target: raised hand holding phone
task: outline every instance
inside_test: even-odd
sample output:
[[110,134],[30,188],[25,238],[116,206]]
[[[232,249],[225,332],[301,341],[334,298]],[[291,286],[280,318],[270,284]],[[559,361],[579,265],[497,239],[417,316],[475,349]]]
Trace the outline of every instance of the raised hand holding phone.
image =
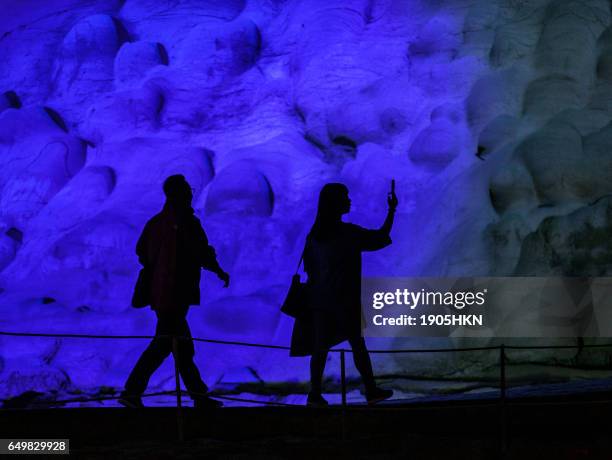
[[390,211],[391,210],[395,211],[398,205],[398,201],[397,197],[395,193],[395,179],[391,179],[391,190],[388,194],[387,201]]

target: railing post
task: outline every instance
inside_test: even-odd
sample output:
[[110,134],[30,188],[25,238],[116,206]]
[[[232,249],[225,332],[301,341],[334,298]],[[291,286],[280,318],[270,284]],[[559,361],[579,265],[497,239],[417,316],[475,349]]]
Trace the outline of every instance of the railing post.
[[347,401],[346,380],[346,373],[345,350],[343,349],[340,350],[341,380],[341,413],[342,435],[342,439],[343,441],[347,439],[346,412]]
[[506,363],[505,346],[503,343],[500,347],[499,361],[500,363],[500,448],[502,455],[505,455],[507,450],[507,437],[506,414]]
[[506,396],[506,378],[505,355],[505,346],[503,343],[500,347],[500,354],[499,358],[500,362],[500,398],[502,402],[505,402]]
[[345,354],[345,350],[342,349],[340,352],[341,375],[341,398],[342,406],[345,407],[347,403],[346,386],[346,371]]
[[178,438],[181,443],[184,439],[182,406],[181,393],[180,376],[179,369],[179,352],[178,339],[176,336],[172,336],[172,344],[174,360],[175,378],[175,386],[177,406],[177,420]]

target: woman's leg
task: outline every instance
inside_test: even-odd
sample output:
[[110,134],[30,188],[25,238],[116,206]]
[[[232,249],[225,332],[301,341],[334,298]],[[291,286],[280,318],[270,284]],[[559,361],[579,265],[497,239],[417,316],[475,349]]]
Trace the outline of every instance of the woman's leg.
[[311,390],[311,395],[321,395],[322,391],[322,381],[329,349],[328,343],[329,335],[329,326],[330,320],[326,311],[315,310],[313,313],[313,346],[314,350],[311,357],[310,364]]
[[392,390],[380,388],[376,386],[371,363],[367,349],[365,344],[365,340],[361,337],[357,337],[349,340],[353,351],[355,365],[361,375],[366,391],[366,397],[368,404],[373,404],[390,398],[393,394]]
[[328,351],[316,351],[311,355],[310,366],[311,394],[321,395],[322,391],[322,381],[324,370],[326,363]]
[[355,366],[360,374],[366,390],[366,394],[372,392],[376,387],[371,361],[366,347],[365,340],[361,337],[356,337],[348,340],[351,346]]

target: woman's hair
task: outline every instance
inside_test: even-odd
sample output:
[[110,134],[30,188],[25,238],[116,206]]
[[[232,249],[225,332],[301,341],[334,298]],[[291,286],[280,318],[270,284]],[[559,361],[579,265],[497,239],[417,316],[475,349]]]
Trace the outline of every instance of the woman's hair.
[[317,214],[310,233],[312,237],[318,240],[325,240],[331,236],[339,223],[347,201],[348,189],[344,184],[338,183],[327,183],[321,190],[319,196]]

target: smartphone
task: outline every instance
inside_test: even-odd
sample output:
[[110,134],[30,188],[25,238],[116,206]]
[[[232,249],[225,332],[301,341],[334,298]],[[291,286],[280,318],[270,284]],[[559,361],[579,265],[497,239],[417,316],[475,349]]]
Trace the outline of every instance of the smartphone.
[[395,179],[392,179],[391,182],[391,194],[395,194]]

